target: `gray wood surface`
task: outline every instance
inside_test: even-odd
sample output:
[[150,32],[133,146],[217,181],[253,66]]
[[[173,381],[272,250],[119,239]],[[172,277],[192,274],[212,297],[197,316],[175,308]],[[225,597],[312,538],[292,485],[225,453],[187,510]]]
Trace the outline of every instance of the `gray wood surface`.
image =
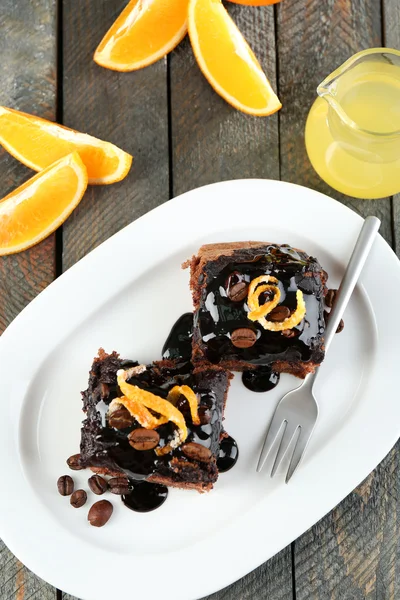
[[[327,193],[363,215],[376,214],[382,219],[382,235],[400,250],[400,197],[375,201],[354,200],[333,191],[316,176],[307,158],[304,146],[304,125],[318,82],[353,53],[366,47],[383,45],[400,48],[400,4],[398,0],[286,0],[274,7],[253,8],[228,5],[229,11],[254,50],[284,106],[280,114],[263,119],[243,115],[230,107],[211,89],[198,68],[187,39],[166,59],[135,73],[122,74],[102,69],[91,61],[96,45],[126,2],[122,0],[79,0],[79,11],[75,2],[60,0],[62,24],[62,85],[58,88],[59,120],[67,125],[113,142],[135,156],[129,178],[116,185],[90,188],[78,208],[63,226],[59,262],[64,270],[125,225],[167,199],[195,187],[220,180],[247,177],[260,177],[293,181]],[[241,580],[203,600],[397,600],[400,596],[399,475],[399,444],[355,491],[297,541]],[[0,103],[55,119],[56,109],[56,0],[0,0],[0,30],[8,33],[0,37],[3,67]],[[55,275],[55,236],[30,251],[0,261],[0,331]],[[24,568],[0,541],[0,600],[24,600],[77,599],[57,591]],[[4,195],[29,176],[30,171],[0,151],[0,168]]]
[[[56,111],[56,0],[19,0],[1,0],[0,5],[0,44],[1,68],[0,104],[42,116],[54,120]],[[21,254],[0,258],[0,334],[17,314],[43,289],[51,282],[55,274],[55,236],[53,235],[37,246]],[[0,540],[0,600],[55,600],[55,590],[24,567]],[[34,174],[5,152],[0,149],[0,175],[1,187],[0,198],[4,196]]]

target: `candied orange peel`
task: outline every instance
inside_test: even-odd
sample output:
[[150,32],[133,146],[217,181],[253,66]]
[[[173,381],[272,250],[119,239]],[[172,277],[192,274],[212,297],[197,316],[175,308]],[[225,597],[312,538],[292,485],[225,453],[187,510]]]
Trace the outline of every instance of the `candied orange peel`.
[[[251,281],[249,287],[247,304],[250,310],[247,316],[252,321],[258,321],[263,328],[270,331],[281,331],[291,329],[299,324],[306,314],[306,308],[302,291],[297,289],[296,296],[297,303],[296,310],[289,317],[279,322],[275,322],[269,321],[265,318],[279,303],[281,295],[278,285],[278,281],[274,276],[264,275],[256,278]],[[259,301],[260,295],[266,291],[270,291],[274,293],[273,299],[260,306]]]
[[200,425],[200,419],[198,413],[198,399],[195,393],[190,387],[186,385],[180,386],[174,386],[169,392],[167,398],[170,402],[175,403],[178,399],[180,395],[184,396],[188,402],[190,409],[193,425]]
[[125,397],[116,399],[116,402],[123,404],[136,419],[140,422],[138,416],[142,419],[143,412],[143,408],[152,410],[160,415],[159,424],[160,425],[169,421],[173,422],[177,428],[174,439],[167,445],[161,448],[156,448],[156,453],[160,455],[167,454],[186,440],[188,433],[184,417],[182,413],[168,400],[162,398],[137,386],[127,383],[126,379],[128,375],[124,370],[117,371],[117,378],[118,386]]
[[166,423],[169,419],[163,416],[159,418],[155,417],[141,402],[136,399],[126,397],[126,395],[113,400],[110,404],[109,410],[110,414],[121,405],[125,406],[130,413],[139,423],[143,427],[147,429],[154,429],[159,426]]

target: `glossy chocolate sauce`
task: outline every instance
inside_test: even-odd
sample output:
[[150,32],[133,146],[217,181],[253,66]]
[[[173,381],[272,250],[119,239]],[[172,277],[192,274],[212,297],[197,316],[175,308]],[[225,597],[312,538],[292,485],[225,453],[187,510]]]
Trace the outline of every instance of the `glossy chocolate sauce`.
[[280,374],[274,371],[268,366],[261,366],[254,370],[243,371],[242,380],[244,386],[251,391],[260,393],[269,391],[273,389],[278,385],[280,378]]
[[193,318],[193,313],[189,312],[182,315],[175,323],[172,328],[162,349],[162,355],[163,359],[177,360],[180,361],[181,359],[188,360],[191,358],[192,350]]
[[220,447],[219,456],[217,462],[218,472],[223,473],[229,471],[236,463],[238,459],[239,455],[239,451],[238,446],[235,440],[229,435],[220,442]]
[[168,488],[163,485],[145,482],[132,482],[132,491],[128,494],[121,497],[123,503],[130,509],[136,512],[149,512],[158,508],[164,503],[168,495]]
[[[199,328],[195,336],[209,361],[217,364],[221,361],[243,361],[257,365],[267,365],[279,360],[289,361],[308,360],[322,361],[323,355],[321,336],[325,327],[323,311],[323,287],[320,275],[322,269],[316,260],[288,246],[269,245],[260,248],[260,254],[255,256],[253,249],[246,263],[246,251],[236,251],[223,262],[219,260],[206,267],[207,284],[203,291],[200,310],[195,314],[194,329]],[[248,319],[247,297],[238,302],[229,299],[229,290],[240,281],[248,283],[260,275],[272,275],[278,279],[281,296],[280,304],[294,311],[297,305],[296,294],[297,290],[302,290],[306,308],[306,316],[293,330],[295,336],[288,338],[280,332],[266,330],[257,322],[252,322]],[[251,348],[236,348],[231,341],[231,333],[238,328],[249,328],[256,332],[257,340]]]

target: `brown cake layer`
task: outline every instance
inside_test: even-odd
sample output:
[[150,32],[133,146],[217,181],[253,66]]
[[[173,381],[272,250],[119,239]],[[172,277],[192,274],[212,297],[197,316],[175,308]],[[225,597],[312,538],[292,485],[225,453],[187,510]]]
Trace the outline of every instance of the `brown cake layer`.
[[[153,483],[160,483],[169,486],[206,491],[210,490],[218,477],[216,462],[218,456],[224,406],[229,385],[230,375],[220,368],[200,369],[193,370],[189,363],[177,367],[173,361],[163,361],[147,366],[143,372],[132,377],[127,382],[165,398],[171,388],[177,385],[187,385],[193,389],[199,399],[199,410],[202,416],[202,425],[193,425],[187,401],[181,396],[179,408],[184,415],[189,433],[185,443],[193,442],[207,447],[212,454],[208,461],[189,459],[179,447],[163,457],[158,457],[154,450],[139,451],[132,448],[128,440],[129,433],[140,426],[135,419],[130,426],[122,430],[110,426],[108,415],[108,406],[114,398],[122,396],[117,383],[117,370],[135,367],[139,364],[132,361],[122,360],[117,353],[107,354],[101,349],[92,366],[87,390],[83,394],[83,407],[86,417],[83,423],[81,438],[81,449],[82,465],[90,468],[96,472],[114,476],[123,473],[133,479],[145,479]],[[172,439],[176,428],[173,423],[169,422],[157,428],[161,442],[166,444]]]
[[[320,364],[324,357],[324,297],[327,292],[326,283],[328,276],[316,259],[299,249],[265,242],[232,242],[204,245],[183,267],[190,266],[190,283],[194,305],[193,350],[192,361],[197,366],[205,367],[215,363],[226,370],[243,371],[267,365],[277,372],[285,372],[303,378]],[[230,283],[239,281],[247,283],[261,275],[270,275],[278,279],[282,295],[280,304],[292,314],[296,308],[296,291],[301,289],[306,306],[306,314],[301,323],[286,332],[265,330],[260,323],[248,320],[247,296],[239,302],[232,301],[229,296]],[[254,345],[248,348],[237,348],[232,342],[232,332],[243,328],[252,330],[258,337]]]

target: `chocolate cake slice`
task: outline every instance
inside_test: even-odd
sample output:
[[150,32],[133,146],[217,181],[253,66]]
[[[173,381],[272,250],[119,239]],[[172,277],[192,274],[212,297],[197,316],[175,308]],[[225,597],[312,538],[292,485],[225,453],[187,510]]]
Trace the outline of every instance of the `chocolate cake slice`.
[[192,343],[194,365],[204,368],[212,364],[228,370],[237,371],[256,369],[265,365],[277,372],[286,372],[303,378],[320,364],[324,357],[324,297],[327,292],[326,284],[327,274],[321,267],[317,259],[309,256],[303,251],[286,245],[258,242],[236,242],[204,245],[185,267],[190,265],[191,274],[190,281],[195,310]]
[[[193,369],[189,362],[165,360],[147,366],[121,359],[117,353],[106,354],[101,348],[91,367],[88,388],[83,393],[83,409],[86,414],[81,433],[81,458],[82,466],[91,468],[97,472],[110,475],[124,474],[133,481],[144,481],[182,488],[196,489],[201,492],[210,490],[218,477],[217,458],[219,454],[223,412],[231,375],[220,368]],[[185,427],[187,436],[182,435]]]

